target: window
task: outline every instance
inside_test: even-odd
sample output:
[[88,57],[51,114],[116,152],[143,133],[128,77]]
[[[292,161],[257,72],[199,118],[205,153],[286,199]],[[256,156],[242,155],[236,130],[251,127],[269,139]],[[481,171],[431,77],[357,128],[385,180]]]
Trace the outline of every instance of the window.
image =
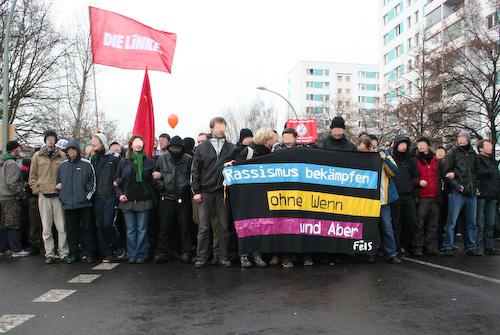
[[312,114],[313,110],[313,107],[306,107],[306,113],[308,114]]
[[388,14],[387,14],[383,16],[384,25],[386,25],[388,22]]
[[410,19],[412,19],[410,15],[408,18],[407,16],[407,24],[408,28],[412,28],[411,27],[412,20]]
[[358,98],[358,102],[363,103],[366,101],[366,97],[364,96],[359,96]]
[[349,89],[345,89],[345,93],[348,94],[352,93],[351,92],[351,90]]
[[417,46],[420,44],[420,34],[418,33],[416,33],[414,37],[414,43],[415,41],[414,45]]
[[312,94],[307,94],[306,96],[306,100],[313,100],[314,99],[314,95]]
[[367,73],[363,71],[359,71],[358,73],[358,77],[363,78],[365,78],[366,74]]
[[407,0],[406,3],[406,7],[410,7],[412,3],[412,1],[411,0]]
[[313,75],[314,70],[312,69],[306,69],[306,75]]
[[359,90],[366,90],[366,85],[364,84],[359,84]]
[[408,37],[407,44],[407,49],[410,50],[412,49],[412,41],[411,36],[409,39]]
[[409,71],[412,70],[412,59],[410,59],[409,61],[408,59],[407,66],[407,67]]
[[401,33],[401,24],[400,24],[395,27],[396,35],[397,36],[399,36]]
[[346,107],[350,107],[350,101],[345,101],[345,105]]
[[340,87],[337,91],[338,94],[342,94],[342,90]]
[[337,107],[340,108],[344,107],[343,106],[343,102],[342,101],[338,101],[337,103]]
[[330,96],[328,95],[324,95],[324,101],[329,101],[330,99],[329,100]]
[[414,22],[416,25],[419,21],[419,11],[417,10],[414,14]]
[[350,76],[345,76],[345,79],[348,83],[350,80]]
[[328,82],[324,82],[324,87],[327,88],[328,88],[330,83]]
[[388,42],[388,38],[389,34],[385,34],[383,37],[384,41],[384,45],[386,45]]
[[400,6],[399,4],[397,5],[393,8],[394,14],[396,16],[400,14]]
[[324,75],[327,76],[329,76],[329,70],[327,69],[324,70]]
[[342,81],[342,76],[337,76],[337,81]]
[[496,12],[487,16],[487,25],[488,29],[491,29],[497,26],[498,24],[498,16]]

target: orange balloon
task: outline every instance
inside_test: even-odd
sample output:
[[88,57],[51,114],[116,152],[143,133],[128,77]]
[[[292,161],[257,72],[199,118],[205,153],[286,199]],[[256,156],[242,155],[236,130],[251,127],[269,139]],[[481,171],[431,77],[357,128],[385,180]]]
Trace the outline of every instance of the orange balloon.
[[178,115],[172,114],[168,116],[168,123],[173,130],[177,125],[179,120],[177,116]]

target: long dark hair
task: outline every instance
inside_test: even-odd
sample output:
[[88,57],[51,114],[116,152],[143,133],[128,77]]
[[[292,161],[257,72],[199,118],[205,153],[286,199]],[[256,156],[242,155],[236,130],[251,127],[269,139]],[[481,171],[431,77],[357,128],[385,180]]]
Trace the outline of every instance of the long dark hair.
[[[140,135],[132,135],[132,136],[128,142],[128,148],[126,154],[126,158],[129,159],[130,159],[131,153],[133,152],[132,145],[133,141],[136,139],[140,139],[143,143],[143,145],[145,145],[145,143],[144,138]],[[144,152],[144,146],[143,147],[143,148],[141,152]]]

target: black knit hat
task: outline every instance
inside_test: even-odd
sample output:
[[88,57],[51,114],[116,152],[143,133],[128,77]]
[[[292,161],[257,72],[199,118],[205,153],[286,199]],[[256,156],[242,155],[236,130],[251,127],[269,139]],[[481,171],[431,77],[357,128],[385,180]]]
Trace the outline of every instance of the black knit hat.
[[186,149],[187,152],[192,152],[194,148],[196,143],[194,139],[190,137],[187,137],[183,139],[184,145]]
[[239,142],[242,143],[244,139],[249,137],[253,137],[253,133],[250,129],[246,128],[244,128],[240,130],[240,137]]
[[167,148],[168,148],[172,146],[179,146],[185,149],[184,141],[183,141],[181,137],[177,136],[173,136],[175,137],[172,137],[169,143]]
[[431,140],[427,137],[423,136],[419,138],[418,137],[417,143],[422,142],[428,143],[426,144],[429,146],[431,146]]
[[7,152],[10,152],[20,147],[20,144],[15,140],[11,141],[8,141],[6,145],[6,148]]
[[58,140],[58,137],[56,132],[52,130],[47,130],[46,132],[45,130],[44,137],[44,143],[46,142],[47,138],[51,136],[55,138],[55,142],[59,141]]
[[345,129],[345,123],[344,118],[340,116],[336,116],[332,121],[330,128],[331,129],[336,128],[340,128]]

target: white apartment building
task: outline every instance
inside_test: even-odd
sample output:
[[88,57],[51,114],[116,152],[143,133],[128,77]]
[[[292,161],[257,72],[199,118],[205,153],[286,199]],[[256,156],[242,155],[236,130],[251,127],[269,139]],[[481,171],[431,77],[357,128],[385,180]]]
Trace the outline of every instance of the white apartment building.
[[357,117],[360,110],[365,114],[375,113],[380,101],[379,67],[374,64],[361,64],[314,61],[301,61],[288,72],[288,99],[294,107],[299,117],[314,117],[318,119],[328,119],[339,114],[345,116],[349,125],[362,128],[369,126],[364,124],[365,121]]

